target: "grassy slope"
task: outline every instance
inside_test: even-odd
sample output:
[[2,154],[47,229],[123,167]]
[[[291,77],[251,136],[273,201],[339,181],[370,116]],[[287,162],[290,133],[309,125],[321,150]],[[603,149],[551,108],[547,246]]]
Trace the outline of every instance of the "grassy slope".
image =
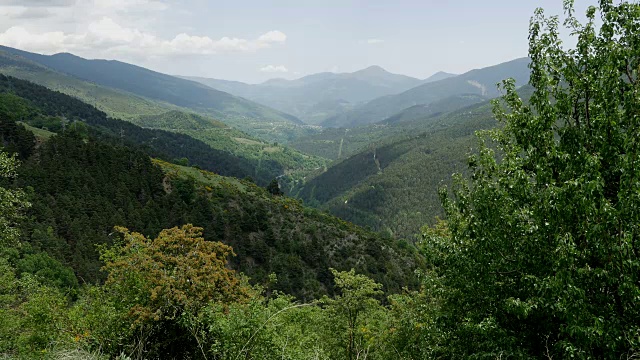
[[55,134],[56,133],[45,130],[34,127],[27,124],[23,123],[20,122],[20,124],[33,133],[38,139],[45,140],[55,135]]
[[241,131],[229,127],[225,124],[208,116],[196,114],[190,110],[170,104],[148,99],[129,93],[95,84],[52,70],[34,62],[15,55],[0,51],[0,73],[27,80],[74,97],[94,106],[114,118],[122,118],[142,127],[174,131],[186,134],[204,142],[215,149],[229,152],[234,155],[256,161],[257,166],[269,166],[260,162],[274,162],[282,165],[290,176],[287,180],[287,184],[305,175],[310,171],[327,163],[324,159],[303,154],[280,145],[276,146],[279,151],[263,151],[272,147],[271,143],[259,140]]
[[69,54],[59,54],[48,56],[31,53],[12,48],[0,47],[0,50],[31,61],[62,73],[103,86],[137,95],[138,97],[189,109],[198,113],[219,119],[237,128],[271,141],[287,141],[302,134],[309,134],[309,129],[305,128],[300,120],[293,116],[256,103],[206,86],[199,83],[159,73],[140,67],[116,61],[96,60],[88,60]]
[[328,160],[320,157],[305,154],[281,144],[262,141],[243,132],[225,125],[225,124],[197,114],[173,111],[158,115],[142,116],[132,122],[144,127],[154,128],[172,131],[185,134],[203,142],[215,149],[223,150],[252,161],[256,170],[256,174],[261,172],[261,168],[271,166],[274,162],[284,169],[281,179],[281,184],[288,188],[316,169],[327,165]]

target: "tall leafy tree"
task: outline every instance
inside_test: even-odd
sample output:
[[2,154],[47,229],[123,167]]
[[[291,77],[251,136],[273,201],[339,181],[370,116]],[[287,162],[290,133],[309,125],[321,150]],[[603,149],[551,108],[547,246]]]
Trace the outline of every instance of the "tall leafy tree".
[[337,340],[343,344],[339,347],[344,348],[344,358],[349,360],[361,358],[366,358],[372,344],[367,341],[373,338],[367,335],[367,330],[365,326],[367,317],[374,317],[375,310],[380,310],[380,304],[374,297],[382,294],[381,285],[363,275],[356,274],[354,268],[347,272],[330,269],[334,277],[335,284],[340,293],[333,298],[324,297],[323,301],[326,305],[334,334],[344,333],[344,338],[338,336]]
[[565,0],[565,25],[578,40],[575,49],[564,49],[559,34],[560,20],[537,10],[530,24],[531,85],[536,89],[528,104],[520,100],[513,81],[504,81],[505,96],[495,103],[494,114],[505,126],[484,134],[478,155],[471,158],[472,179],[457,178],[451,194],[442,193],[451,234],[451,240],[431,250],[441,255],[440,275],[449,290],[441,319],[449,341],[450,356],[593,358],[614,359],[631,356],[640,349],[640,93],[640,4],[625,1],[615,4],[610,0],[599,0],[599,6],[588,7],[583,25],[575,16],[573,1]]
[[[14,245],[17,241],[19,233],[16,224],[22,217],[22,211],[29,207],[30,205],[26,198],[24,193],[20,190],[15,190],[4,186],[0,186],[0,248],[7,246]],[[15,156],[9,156],[7,153],[0,151],[0,178],[7,180],[13,179],[16,175],[17,161]]]

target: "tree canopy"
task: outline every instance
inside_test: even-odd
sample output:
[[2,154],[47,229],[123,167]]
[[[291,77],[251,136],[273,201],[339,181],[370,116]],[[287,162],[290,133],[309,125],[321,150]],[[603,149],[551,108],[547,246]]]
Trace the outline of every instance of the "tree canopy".
[[480,153],[470,159],[472,175],[468,180],[459,176],[451,194],[442,192],[451,238],[435,247],[443,260],[438,273],[449,291],[443,309],[447,317],[443,324],[451,330],[449,351],[460,356],[469,356],[618,358],[639,347],[640,321],[640,189],[639,116],[640,106],[638,72],[640,68],[640,4],[601,0],[598,7],[588,7],[586,23],[581,24],[575,16],[572,0],[565,3],[566,18],[563,23],[578,40],[575,49],[564,49],[559,35],[560,21],[558,17],[547,17],[540,8],[531,20],[530,31],[531,85],[536,89],[528,104],[519,97],[513,81],[503,82],[504,98],[494,102],[494,114],[505,125],[500,129],[483,133]]

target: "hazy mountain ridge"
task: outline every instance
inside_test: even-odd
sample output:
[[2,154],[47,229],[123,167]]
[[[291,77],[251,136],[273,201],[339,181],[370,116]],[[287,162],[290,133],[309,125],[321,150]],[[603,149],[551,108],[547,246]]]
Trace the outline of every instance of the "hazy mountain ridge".
[[[372,66],[352,73],[336,73],[326,72],[309,75],[295,80],[277,79],[272,79],[260,84],[246,84],[241,82],[197,77],[183,77],[191,80],[198,81],[210,87],[237,95],[297,116],[307,123],[312,124],[317,124],[332,116],[337,115],[358,105],[376,98],[391,94],[396,94],[419,85],[430,79],[422,80],[408,76],[391,73],[378,66]],[[342,103],[340,107],[332,108],[322,105],[330,103]],[[436,78],[449,76],[451,74],[437,73]]]
[[66,53],[57,54],[49,56],[32,53],[7,47],[0,46],[0,50],[23,57],[53,70],[107,87],[124,91],[146,98],[190,109],[199,113],[214,117],[227,123],[256,134],[266,125],[273,127],[278,124],[295,127],[303,124],[300,120],[293,116],[257,103],[217,90],[196,82],[175,77],[157,72],[134,65],[114,60],[90,60]]
[[[223,158],[233,159],[233,163],[242,164],[244,171],[234,173],[253,177],[260,182],[268,181],[287,172],[287,177],[280,178],[284,182],[304,175],[299,175],[317,167],[324,163],[324,159],[319,159],[279,145],[274,146],[273,141],[265,141],[233,128],[208,116],[196,114],[193,110],[146,98],[130,93],[100,85],[57,71],[17,55],[0,50],[0,73],[27,80],[74,97],[92,105],[114,118],[120,118],[145,128],[166,130],[185,134],[202,141]],[[263,126],[271,131],[271,125],[267,124]],[[202,149],[203,154],[210,150]]]
[[519,86],[526,84],[529,78],[529,58],[521,58],[504,63],[480,69],[476,69],[460,75],[424,84],[413,88],[399,94],[386,96],[375,99],[346,113],[338,115],[325,121],[321,125],[328,127],[352,127],[379,122],[414,105],[427,104],[452,96],[464,94],[474,94],[489,98],[497,97],[501,94],[497,89],[496,84],[501,81],[510,77],[514,78]]
[[442,80],[453,77],[458,76],[458,74],[455,74],[442,71],[440,71],[436,73],[427,78],[422,81],[424,83],[428,83]]

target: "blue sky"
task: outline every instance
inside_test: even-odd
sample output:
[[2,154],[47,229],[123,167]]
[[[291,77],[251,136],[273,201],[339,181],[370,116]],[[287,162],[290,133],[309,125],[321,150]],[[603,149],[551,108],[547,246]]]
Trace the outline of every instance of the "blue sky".
[[[0,0],[0,44],[42,53],[70,52],[84,57],[117,59],[171,74],[202,76],[249,82],[260,82],[273,77],[295,78],[323,71],[350,72],[372,65],[379,65],[392,72],[425,78],[438,71],[459,73],[526,56],[529,19],[536,7],[542,7],[550,14],[562,14],[562,0],[517,0],[399,1],[359,0],[289,1],[239,0],[229,1],[193,0],[175,1],[153,0]],[[576,0],[576,7],[581,11],[596,1]]]

